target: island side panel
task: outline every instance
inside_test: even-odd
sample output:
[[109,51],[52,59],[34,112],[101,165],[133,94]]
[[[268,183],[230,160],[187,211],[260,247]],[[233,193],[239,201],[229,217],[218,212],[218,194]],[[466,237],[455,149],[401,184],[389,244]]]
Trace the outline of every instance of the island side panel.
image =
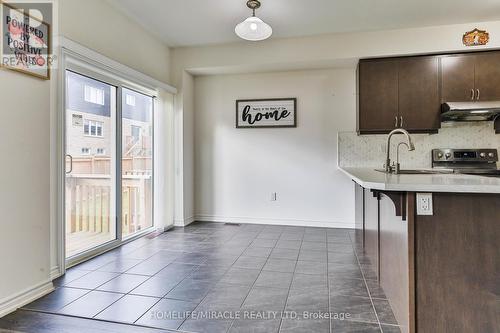
[[354,182],[355,190],[355,243],[358,250],[364,251],[364,244],[365,214],[364,210],[365,200],[364,201],[365,189],[361,186]]
[[491,333],[500,332],[499,306],[500,300],[500,194],[477,194],[433,193],[433,216],[415,216],[416,276],[416,328],[419,333],[436,332],[452,332],[456,333],[485,332]]
[[364,252],[370,261],[371,267],[379,280],[379,208],[379,194],[380,193],[365,189],[365,222],[364,245]]
[[411,215],[407,215],[405,210],[396,208],[407,204],[407,194],[403,192],[398,193],[394,192],[390,193],[382,192],[380,202],[380,283],[391,305],[395,317],[403,333],[414,332],[411,326],[411,318],[413,315],[411,307],[410,292],[410,279],[414,278],[410,270],[410,263],[413,259],[412,253],[409,246],[412,245],[408,238],[412,236],[413,221]]

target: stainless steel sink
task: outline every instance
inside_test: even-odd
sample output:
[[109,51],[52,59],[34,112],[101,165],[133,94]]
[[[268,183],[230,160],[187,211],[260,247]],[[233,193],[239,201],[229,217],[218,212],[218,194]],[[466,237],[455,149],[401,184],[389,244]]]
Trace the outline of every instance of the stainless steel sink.
[[[421,174],[453,174],[453,170],[451,169],[438,169],[440,170],[434,169],[401,169],[398,174],[416,175]],[[387,173],[385,169],[374,169],[379,172]]]

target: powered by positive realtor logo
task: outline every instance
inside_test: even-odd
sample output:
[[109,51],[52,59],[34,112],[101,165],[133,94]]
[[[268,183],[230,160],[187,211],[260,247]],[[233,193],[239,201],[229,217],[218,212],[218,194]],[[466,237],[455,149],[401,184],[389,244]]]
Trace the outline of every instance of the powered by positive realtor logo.
[[42,77],[48,76],[48,70],[54,61],[51,51],[51,26],[53,14],[52,13],[52,3],[1,2],[1,31],[2,35],[1,44],[1,66]]

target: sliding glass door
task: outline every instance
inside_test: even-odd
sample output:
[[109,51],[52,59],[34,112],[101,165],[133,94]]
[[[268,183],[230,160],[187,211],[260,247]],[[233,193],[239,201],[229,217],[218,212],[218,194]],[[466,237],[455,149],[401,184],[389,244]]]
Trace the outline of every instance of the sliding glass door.
[[120,244],[123,240],[131,238],[151,229],[153,222],[153,97],[124,86],[118,81],[77,66],[65,70],[64,148],[65,164],[64,190],[65,220],[65,253],[68,262],[77,262]]
[[121,119],[122,139],[122,234],[124,238],[151,227],[153,223],[152,215],[153,189],[152,177],[153,173],[153,98],[123,87],[122,94],[122,115]]

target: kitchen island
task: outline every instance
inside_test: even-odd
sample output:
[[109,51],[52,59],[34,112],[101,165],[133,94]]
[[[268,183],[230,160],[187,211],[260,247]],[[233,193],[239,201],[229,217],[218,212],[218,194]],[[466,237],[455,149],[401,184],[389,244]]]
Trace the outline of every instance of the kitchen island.
[[[500,178],[493,177],[447,174],[396,175],[383,173],[367,168],[340,168],[343,172],[355,182],[356,210],[356,244],[369,260],[390,302],[398,322],[405,332],[455,332],[500,332],[500,236]],[[423,211],[417,211],[417,196],[426,192],[431,199]]]

